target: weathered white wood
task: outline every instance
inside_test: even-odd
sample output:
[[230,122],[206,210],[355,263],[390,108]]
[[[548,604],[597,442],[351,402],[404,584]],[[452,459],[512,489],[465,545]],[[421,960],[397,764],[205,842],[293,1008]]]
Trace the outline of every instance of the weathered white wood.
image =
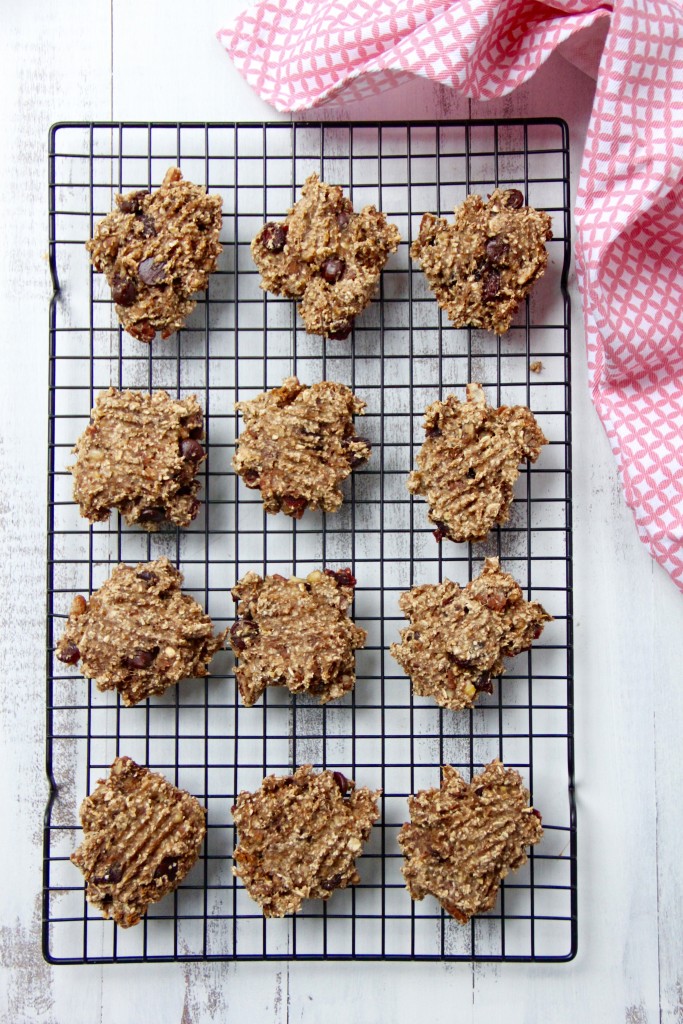
[[[624,1021],[630,1024],[683,1019],[680,848],[682,615],[681,596],[639,543],[621,492],[606,439],[587,396],[579,301],[573,284],[574,336],[574,443],[577,781],[579,810],[579,957],[571,965],[315,964],[225,964],[53,969],[42,963],[39,951],[40,824],[46,789],[43,771],[43,690],[47,275],[46,157],[48,124],[56,119],[96,117],[243,120],[279,117],[244,85],[213,35],[218,26],[244,5],[243,0],[207,0],[203,3],[112,1],[111,5],[37,0],[31,5],[8,4],[0,38],[0,116],[3,159],[0,163],[0,293],[3,359],[0,380],[0,593],[3,611],[0,639],[0,726],[4,758],[0,782],[5,827],[0,848],[0,1020],[7,1021],[85,1022],[138,1020],[200,1024],[212,1020],[376,1022],[424,1019],[438,1023]],[[472,116],[560,115],[568,120],[572,134],[574,187],[593,85],[556,55],[524,88],[496,104],[472,104]],[[470,105],[447,90],[419,83],[403,86],[393,94],[315,113],[322,118],[460,117]]]

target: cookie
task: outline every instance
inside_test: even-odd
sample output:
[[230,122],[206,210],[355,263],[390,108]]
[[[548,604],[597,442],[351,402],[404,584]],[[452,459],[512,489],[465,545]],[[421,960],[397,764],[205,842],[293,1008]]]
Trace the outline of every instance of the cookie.
[[237,440],[232,466],[249,488],[260,490],[265,511],[272,514],[281,511],[292,518],[300,519],[306,509],[334,512],[342,505],[343,496],[340,486],[353,469],[363,464],[372,454],[369,442],[356,434],[352,417],[363,413],[366,405],[345,385],[327,381],[308,386],[299,383],[297,377],[288,377],[281,386],[247,401],[238,402],[235,407],[243,416],[245,428]]
[[432,696],[440,706],[454,710],[473,707],[480,692],[493,692],[491,678],[505,673],[502,657],[512,657],[528,649],[541,634],[545,623],[553,620],[540,603],[526,601],[519,586],[511,575],[500,571],[498,558],[486,558],[482,573],[463,588],[447,579],[438,584],[425,584],[400,595],[399,605],[411,624],[401,631],[401,642],[391,644],[391,653],[411,679],[414,693],[419,696]]
[[103,916],[126,928],[138,923],[150,906],[177,888],[195,863],[206,833],[206,811],[193,795],[170,784],[163,776],[138,765],[130,757],[117,757],[111,766],[109,778],[99,780],[97,787],[83,802],[80,809],[80,818],[84,834],[84,841],[71,856],[71,860],[83,873],[86,883],[86,898]]
[[108,520],[112,509],[116,508],[129,525],[137,524],[151,533],[166,525],[187,526],[197,515],[201,504],[196,497],[200,485],[195,475],[206,456],[201,440],[204,436],[202,411],[194,395],[181,399],[173,399],[163,390],[148,394],[136,391],[119,391],[112,387],[97,396],[90,423],[75,445],[76,463],[68,468],[73,475],[75,500],[79,505],[81,515],[93,523]]
[[299,311],[308,332],[334,339],[344,339],[350,334],[354,317],[369,305],[375,293],[381,271],[390,254],[397,250],[400,239],[399,231],[373,206],[366,206],[357,214],[339,186],[331,186],[321,182],[316,174],[311,174],[304,184],[299,201],[291,208],[283,222],[267,222],[252,241],[251,252],[262,278],[261,287],[266,291],[300,301]]
[[328,899],[334,890],[357,884],[360,880],[355,863],[379,814],[377,801],[382,792],[360,787],[339,772],[325,771],[316,774],[310,765],[303,765],[292,775],[284,777],[267,776],[257,792],[241,792],[232,810],[240,841],[234,852],[234,875],[240,878],[251,898],[261,906],[265,917],[281,917],[298,912],[304,899]]
[[353,599],[356,581],[349,569],[333,570],[313,571],[304,579],[275,575],[262,578],[253,572],[248,573],[231,591],[239,617],[230,630],[230,643],[239,660],[235,672],[242,701],[247,706],[253,706],[268,686],[285,686],[293,693],[304,693],[319,698],[321,704],[341,697],[355,686],[355,649],[364,647],[367,633],[350,620],[347,613]]
[[116,196],[116,209],[97,224],[93,238],[86,243],[93,267],[106,276],[119,319],[124,329],[139,341],[152,342],[158,330],[164,339],[180,329],[196,304],[193,295],[206,289],[222,248],[218,240],[222,223],[222,198],[217,195],[206,195],[206,189],[184,180],[178,167],[170,167],[161,186],[156,192],[138,191]]
[[489,911],[496,902],[500,881],[527,862],[527,847],[537,844],[543,834],[540,814],[528,803],[529,795],[518,772],[507,768],[498,760],[494,760],[467,784],[456,769],[449,765],[443,766],[441,788],[420,791],[408,799],[411,821],[402,826],[397,839],[405,860],[402,870],[412,900],[422,900],[425,895],[433,895],[454,919],[464,925],[473,915]]
[[216,652],[224,647],[227,630],[214,636],[212,621],[193,598],[181,592],[182,574],[164,557],[135,567],[119,563],[111,576],[88,600],[79,595],[74,598],[65,631],[56,648],[56,657],[66,664],[76,664],[80,659],[82,673],[93,680],[101,691],[116,689],[127,706],[132,706],[151,696],[160,694],[183,679],[206,676],[208,664]]
[[413,243],[410,250],[412,258],[419,263],[439,304],[446,312],[453,326],[483,328],[501,334],[508,330],[519,305],[545,271],[548,255],[544,243],[552,237],[550,215],[524,204],[523,194],[517,189],[495,189],[487,201],[478,195],[470,195],[455,210],[454,224],[427,212],[422,219],[418,238]]
[[492,528],[507,521],[521,460],[535,462],[547,440],[530,410],[523,406],[489,407],[481,384],[471,383],[466,386],[467,401],[462,402],[453,394],[428,406],[425,412],[424,426],[427,437],[417,457],[417,470],[410,473],[408,480],[409,492],[427,497],[429,518],[437,527],[435,534],[438,541],[445,537],[457,542],[483,540]]

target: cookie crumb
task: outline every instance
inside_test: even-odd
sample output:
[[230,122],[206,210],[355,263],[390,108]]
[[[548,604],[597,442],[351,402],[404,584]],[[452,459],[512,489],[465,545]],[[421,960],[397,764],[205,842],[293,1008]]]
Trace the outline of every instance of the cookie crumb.
[[543,363],[539,360],[535,360],[529,364],[530,371],[536,374],[540,374],[543,369]]

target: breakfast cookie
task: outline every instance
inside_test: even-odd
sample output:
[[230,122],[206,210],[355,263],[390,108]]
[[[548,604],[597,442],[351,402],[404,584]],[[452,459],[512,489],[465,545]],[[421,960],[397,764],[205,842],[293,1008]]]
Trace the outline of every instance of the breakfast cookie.
[[443,766],[441,788],[420,791],[408,800],[411,822],[402,825],[398,839],[404,858],[403,874],[412,899],[421,901],[426,894],[435,896],[447,913],[463,925],[474,915],[490,910],[496,901],[501,880],[527,862],[526,847],[537,844],[543,834],[540,814],[528,803],[529,795],[518,772],[507,768],[498,760],[494,760],[467,784],[457,770],[449,765]]
[[502,657],[512,657],[530,648],[533,641],[541,635],[544,624],[553,619],[539,603],[526,601],[519,586],[511,575],[500,571],[498,558],[487,558],[482,573],[463,588],[447,579],[438,584],[424,584],[402,594],[399,600],[399,607],[410,620],[410,626],[401,631],[401,642],[391,644],[391,653],[411,679],[414,693],[420,696],[432,696],[440,706],[456,710],[473,707],[480,692],[492,692],[491,678],[505,673]]
[[407,484],[410,493],[425,495],[429,506],[428,517],[437,527],[435,535],[439,541],[445,537],[457,542],[483,540],[494,525],[507,522],[513,497],[513,486],[519,475],[519,465],[522,460],[536,461],[543,446],[548,442],[530,410],[523,406],[489,407],[481,384],[471,383],[466,386],[467,401],[461,402],[453,393],[442,401],[436,401],[426,408],[424,423],[426,438],[417,457],[417,470],[410,473]]
[[299,383],[297,377],[288,377],[281,386],[235,406],[243,416],[245,428],[237,440],[233,466],[249,488],[261,490],[265,512],[272,513],[280,512],[299,520],[307,507],[333,513],[342,505],[343,497],[340,485],[353,470],[370,458],[371,450],[368,440],[356,435],[352,417],[363,413],[366,405],[345,385],[327,381],[308,386]]
[[200,485],[196,477],[199,467],[207,456],[200,441],[204,436],[202,411],[194,395],[181,399],[172,399],[164,389],[149,395],[138,391],[118,391],[112,387],[98,395],[89,425],[76,443],[73,452],[77,457],[76,463],[69,468],[74,477],[74,499],[79,504],[81,515],[93,523],[108,520],[112,508],[117,508],[128,524],[136,524],[149,531],[155,531],[165,525],[187,526],[197,515],[201,504],[196,497]]
[[206,811],[193,796],[169,783],[163,776],[138,765],[130,757],[117,757],[111,767],[109,778],[99,780],[97,787],[81,804],[80,817],[85,837],[83,842],[71,856],[71,860],[85,875],[87,900],[107,919],[111,919],[124,928],[137,924],[150,905],[176,889],[195,863],[206,832]]
[[251,571],[231,590],[239,617],[230,630],[230,643],[239,660],[235,672],[242,701],[247,706],[254,705],[268,686],[285,686],[293,693],[306,693],[316,697],[323,703],[339,698],[353,689],[355,682],[355,649],[364,647],[367,633],[350,620],[347,613],[353,599],[356,581],[349,569],[333,570],[313,571],[304,579],[275,575],[262,578]]
[[158,330],[165,339],[181,328],[197,303],[191,296],[205,289],[222,248],[219,242],[222,220],[222,198],[217,195],[206,195],[206,189],[184,180],[178,167],[170,167],[161,186],[156,192],[138,191],[116,196],[116,209],[97,224],[94,237],[85,244],[95,270],[104,274],[111,288],[117,314],[124,329],[139,341],[151,342]]
[[356,788],[354,781],[335,771],[313,772],[311,765],[303,765],[292,775],[284,777],[271,776],[265,777],[259,792],[240,792],[232,809],[239,836],[239,843],[234,852],[234,875],[240,878],[251,898],[261,906],[265,917],[279,917],[298,912],[304,899],[328,899],[334,890],[357,884],[360,880],[355,863],[379,814],[377,802],[382,793],[363,787]]
[[181,592],[182,574],[164,557],[155,561],[134,566],[118,564],[111,576],[88,600],[79,595],[74,598],[65,631],[56,648],[56,657],[64,663],[74,664],[80,660],[82,674],[94,680],[101,691],[116,689],[127,707],[153,695],[161,694],[169,687],[187,678],[206,676],[208,664],[216,652],[224,647],[227,630],[214,637],[212,621],[193,598]]
[[456,328],[468,326],[487,329],[502,334],[508,330],[519,305],[545,271],[548,255],[544,243],[552,237],[550,215],[524,204],[524,197],[518,189],[495,189],[487,201],[478,195],[470,195],[455,210],[455,224],[427,212],[423,216],[418,237],[411,246],[411,256],[419,263],[438,302]]
[[291,208],[284,221],[266,223],[251,243],[251,251],[262,278],[261,286],[264,290],[300,301],[299,310],[308,332],[334,339],[344,339],[350,334],[353,318],[369,305],[375,292],[381,271],[390,254],[397,250],[400,239],[399,231],[373,206],[366,206],[357,214],[339,186],[326,185],[313,173],[303,186],[300,200]]

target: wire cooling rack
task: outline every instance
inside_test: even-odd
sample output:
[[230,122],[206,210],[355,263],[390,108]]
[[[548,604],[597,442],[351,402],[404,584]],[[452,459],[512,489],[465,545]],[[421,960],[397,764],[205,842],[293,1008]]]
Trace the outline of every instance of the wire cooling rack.
[[[488,960],[563,960],[576,952],[576,848],[573,777],[569,307],[566,286],[570,252],[568,128],[558,120],[424,123],[59,124],[49,134],[50,263],[56,291],[50,310],[47,772],[51,787],[44,832],[44,953],[52,963],[253,958],[384,958]],[[358,579],[354,617],[368,632],[367,647],[357,654],[357,685],[351,696],[327,706],[271,688],[253,709],[239,705],[228,651],[215,657],[210,679],[185,683],[132,709],[53,658],[73,596],[97,588],[117,563],[152,559],[166,554],[185,574],[185,589],[201,601],[219,629],[234,620],[229,588],[248,571],[303,574],[319,566],[350,566]],[[239,790],[257,788],[266,773],[286,774],[304,762],[340,770],[362,785],[382,788],[381,817],[359,862],[361,884],[333,895],[327,904],[309,901],[294,918],[266,921],[231,871],[235,838],[230,809]],[[110,385],[197,394],[206,414],[208,460],[203,469],[203,510],[189,529],[152,535],[122,526],[115,512],[109,522],[88,526],[71,499],[70,449],[87,424],[96,393]],[[543,815],[545,834],[524,868],[506,879],[494,910],[463,927],[443,913],[433,897],[414,904],[404,887],[396,833],[407,817],[406,796],[439,782],[440,765],[451,762],[468,776],[495,756],[519,769]],[[148,347],[119,330],[104,278],[92,272],[83,246],[119,191],[158,187],[168,166],[177,164],[186,177],[223,196],[223,253],[209,287],[181,334]],[[208,834],[199,861],[177,892],[152,907],[141,924],[125,931],[104,920],[85,902],[81,875],[68,859],[80,840],[78,806],[119,753],[129,755],[196,795],[208,808]],[[282,218],[312,171],[345,188],[357,207],[375,202],[399,228],[403,241],[382,275],[379,297],[356,321],[352,338],[327,343],[306,334],[291,302],[261,292],[248,244],[265,220]],[[451,712],[416,696],[388,649],[404,622],[397,603],[402,590],[447,577],[466,584],[488,555],[498,555],[529,597],[541,601],[554,617],[533,649],[510,662],[506,676],[471,711]],[[327,378],[347,383],[368,405],[356,428],[374,444],[371,461],[347,480],[344,507],[334,516],[307,512],[301,521],[263,514],[259,500],[230,470],[239,423],[233,404],[279,384],[291,372],[307,383]],[[522,188],[528,202],[553,214],[549,268],[505,337],[450,327],[407,254],[424,210],[448,214],[471,191],[486,192],[498,185]],[[421,417],[427,403],[454,390],[461,396],[467,381],[481,381],[491,402],[530,405],[550,441],[536,465],[522,470],[509,523],[474,545],[435,542],[424,501],[409,497],[405,481],[423,437]]]

